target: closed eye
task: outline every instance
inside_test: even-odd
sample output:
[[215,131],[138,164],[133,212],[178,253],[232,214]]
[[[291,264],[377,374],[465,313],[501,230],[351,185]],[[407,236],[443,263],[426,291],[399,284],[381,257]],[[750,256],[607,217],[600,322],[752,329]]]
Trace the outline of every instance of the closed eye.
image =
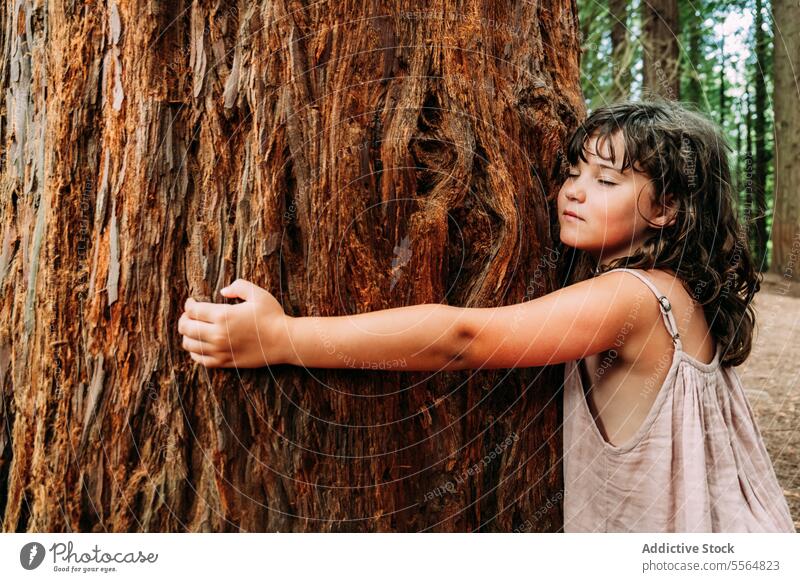
[[616,183],[607,181],[605,180],[599,179],[598,182],[603,185],[608,186],[613,186],[617,185]]

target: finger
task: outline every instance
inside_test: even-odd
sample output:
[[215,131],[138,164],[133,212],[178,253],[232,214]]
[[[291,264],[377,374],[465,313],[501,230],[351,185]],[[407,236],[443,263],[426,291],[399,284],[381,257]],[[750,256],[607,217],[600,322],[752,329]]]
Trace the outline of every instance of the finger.
[[206,355],[202,355],[194,352],[190,352],[191,359],[207,368],[213,368],[224,367],[225,362],[218,357]]
[[200,341],[184,336],[182,342],[182,347],[187,351],[194,352],[203,355],[216,355],[219,350],[218,346],[207,342]]
[[178,330],[181,334],[200,341],[213,342],[218,334],[216,326],[207,322],[191,318],[188,314],[184,313],[179,320]]
[[187,314],[193,319],[213,323],[218,320],[219,309],[226,306],[223,305],[205,302],[199,302],[190,297],[187,299],[184,307]]
[[253,300],[259,287],[249,281],[240,278],[235,280],[231,285],[220,290],[220,293],[227,298],[238,298],[248,301]]

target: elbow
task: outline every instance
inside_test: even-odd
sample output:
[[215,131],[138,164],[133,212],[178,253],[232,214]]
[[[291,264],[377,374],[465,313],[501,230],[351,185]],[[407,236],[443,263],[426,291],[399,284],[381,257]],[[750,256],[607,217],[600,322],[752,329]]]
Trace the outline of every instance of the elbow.
[[457,322],[449,333],[443,347],[443,361],[442,369],[447,371],[469,369],[478,367],[476,355],[477,352],[475,342],[478,335],[471,325],[465,322]]

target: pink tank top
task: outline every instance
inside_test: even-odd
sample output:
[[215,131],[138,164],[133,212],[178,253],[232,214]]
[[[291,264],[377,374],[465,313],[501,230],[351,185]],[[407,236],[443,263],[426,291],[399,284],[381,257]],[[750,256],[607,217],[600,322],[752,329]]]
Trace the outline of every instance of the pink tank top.
[[643,272],[619,267],[605,272],[626,271],[639,278],[654,292],[660,303],[663,320],[673,338],[674,350],[671,366],[646,418],[632,438],[617,447],[603,438],[588,406],[578,360],[566,362],[564,392],[564,469],[565,485],[564,508],[566,532],[795,532],[786,500],[779,484],[739,377],[732,367],[720,365],[720,345],[711,363],[703,363],[684,352],[669,301]]

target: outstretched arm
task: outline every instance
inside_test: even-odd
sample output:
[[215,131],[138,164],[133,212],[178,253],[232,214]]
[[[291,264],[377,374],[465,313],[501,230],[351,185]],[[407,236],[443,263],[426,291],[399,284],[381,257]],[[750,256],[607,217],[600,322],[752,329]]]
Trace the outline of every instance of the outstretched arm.
[[470,339],[464,332],[465,328],[460,318],[464,316],[465,309],[439,304],[422,304],[347,316],[289,318],[285,321],[287,346],[289,363],[310,367],[339,368],[349,367],[370,369],[425,370],[437,371],[451,369],[452,365],[462,361]]
[[275,298],[265,290],[240,278],[222,295],[243,299],[244,303],[234,305],[200,302],[188,299],[178,324],[178,332],[184,335],[182,345],[190,354],[193,360],[209,368],[224,367],[252,368],[266,365],[287,363],[306,367],[329,368],[357,368],[391,370],[442,370],[462,361],[468,342],[460,319],[467,310],[441,304],[424,304],[346,316],[316,317],[288,317]]
[[642,291],[620,273],[612,273],[570,286],[533,300],[509,306],[489,308],[464,308],[435,304],[416,305],[347,316],[325,317],[287,317],[273,296],[261,288],[239,279],[232,295],[246,300],[244,304],[228,305],[188,301],[178,329],[185,335],[184,348],[191,352],[193,359],[209,367],[256,367],[268,364],[287,363],[309,367],[402,370],[446,370],[527,367],[560,363],[611,348],[630,316],[630,307]]
[[642,327],[636,325],[639,313],[630,309],[646,295],[643,288],[623,273],[610,273],[571,285],[530,301],[504,307],[468,309],[463,321],[466,326],[465,335],[471,338],[462,367],[487,369],[521,367],[534,367],[561,363],[601,352],[618,345],[620,334],[628,340]]

